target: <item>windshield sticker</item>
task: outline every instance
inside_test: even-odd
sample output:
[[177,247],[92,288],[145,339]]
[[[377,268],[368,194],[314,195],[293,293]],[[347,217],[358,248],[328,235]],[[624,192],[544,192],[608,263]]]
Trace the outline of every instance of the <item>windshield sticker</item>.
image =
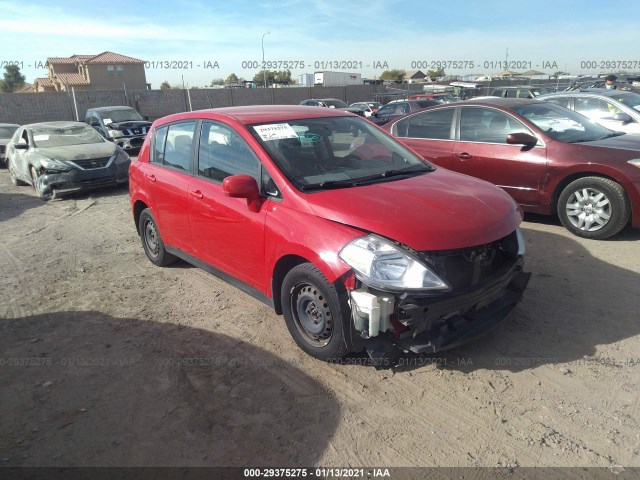
[[298,138],[298,135],[292,127],[286,123],[281,124],[277,124],[261,125],[253,127],[263,141],[269,141],[274,140]]
[[38,135],[34,135],[34,141],[48,141],[50,136],[47,134],[42,134]]
[[104,120],[103,118],[103,123],[106,125],[112,123],[112,119],[110,118],[105,118]]
[[318,134],[306,132],[307,133],[298,134],[299,137],[302,145],[303,144],[314,143],[322,141],[322,136]]

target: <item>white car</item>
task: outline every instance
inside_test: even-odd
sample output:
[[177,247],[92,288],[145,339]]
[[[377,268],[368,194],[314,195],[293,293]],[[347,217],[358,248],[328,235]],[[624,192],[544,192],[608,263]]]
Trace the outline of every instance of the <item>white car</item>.
[[538,96],[538,100],[554,103],[573,110],[587,117],[603,126],[612,130],[628,133],[640,133],[640,94],[627,91],[603,89],[587,89],[580,91],[568,91]]

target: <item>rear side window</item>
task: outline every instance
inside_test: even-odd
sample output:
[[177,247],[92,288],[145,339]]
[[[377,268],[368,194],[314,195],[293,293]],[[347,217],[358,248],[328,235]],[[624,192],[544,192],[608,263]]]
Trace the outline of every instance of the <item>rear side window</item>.
[[198,155],[198,175],[220,182],[229,175],[243,174],[250,175],[260,183],[259,168],[259,160],[246,143],[235,131],[221,124],[205,122],[202,125]]
[[556,104],[566,108],[569,108],[569,104],[570,100],[568,97],[552,97],[543,100],[551,103]]
[[451,128],[454,112],[454,108],[446,108],[419,113],[400,121],[394,126],[397,136],[401,137],[450,140]]
[[153,162],[174,168],[187,171],[191,171],[191,163],[193,143],[195,136],[196,121],[174,124],[156,129],[154,140],[154,147]]

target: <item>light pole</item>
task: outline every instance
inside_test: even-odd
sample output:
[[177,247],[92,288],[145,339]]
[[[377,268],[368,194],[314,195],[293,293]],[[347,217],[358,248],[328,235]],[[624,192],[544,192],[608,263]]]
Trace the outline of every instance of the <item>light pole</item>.
[[270,31],[267,32],[262,35],[262,53],[263,71],[264,87],[266,88],[267,85],[266,80],[265,58],[264,47],[264,37],[269,34],[270,34]]

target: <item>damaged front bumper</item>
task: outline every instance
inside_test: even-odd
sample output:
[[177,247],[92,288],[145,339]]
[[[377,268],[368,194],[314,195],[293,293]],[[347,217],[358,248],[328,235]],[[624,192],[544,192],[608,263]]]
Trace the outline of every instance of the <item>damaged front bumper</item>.
[[509,269],[498,276],[466,290],[438,295],[402,294],[384,292],[363,286],[350,292],[354,331],[372,358],[377,359],[390,356],[390,351],[397,348],[405,352],[426,353],[430,354],[459,346],[485,334],[500,324],[521,299],[531,274],[523,271],[523,259],[521,258]]
[[127,158],[127,161],[116,162],[116,161],[111,162],[107,167],[91,169],[84,169],[74,168],[65,172],[55,172],[45,170],[37,179],[37,183],[36,188],[40,195],[44,199],[50,199],[67,194],[90,189],[126,184],[128,181],[128,173],[130,162]]
[[146,133],[145,135],[117,137],[109,139],[118,145],[125,150],[140,149],[146,137]]

